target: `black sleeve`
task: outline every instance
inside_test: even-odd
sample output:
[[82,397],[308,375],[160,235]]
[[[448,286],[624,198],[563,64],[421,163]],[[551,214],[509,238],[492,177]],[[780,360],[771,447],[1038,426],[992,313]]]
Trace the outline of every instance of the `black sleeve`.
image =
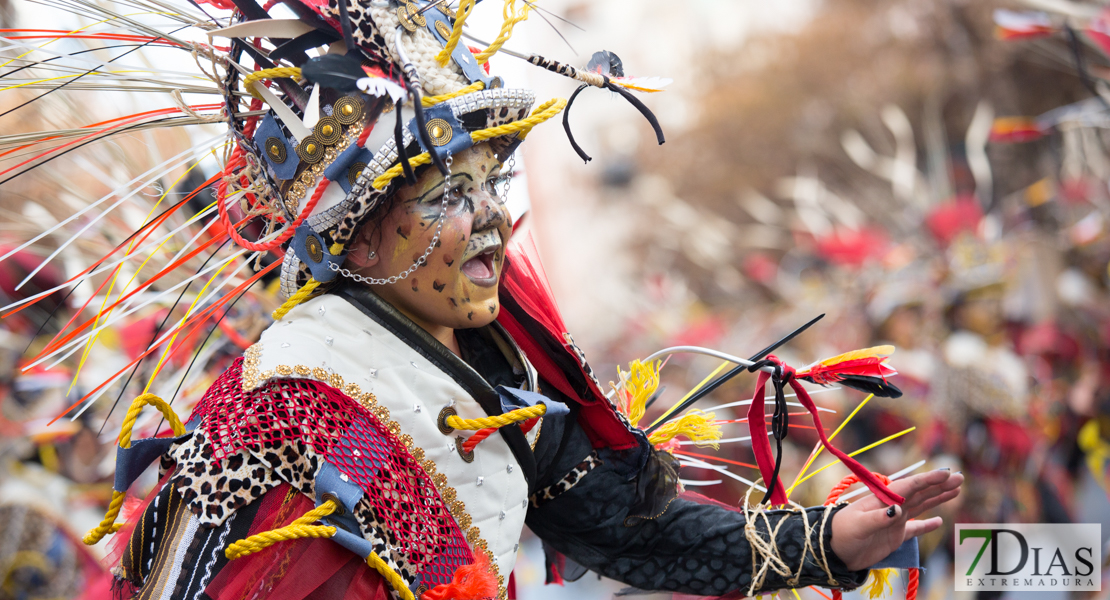
[[[572,413],[571,418],[545,425],[535,450],[540,477],[527,518],[527,525],[551,548],[592,571],[641,589],[719,596],[736,590],[748,595],[753,576],[753,551],[745,535],[746,520],[743,513],[712,504],[701,504],[676,496],[677,473],[669,454],[653,450],[644,439],[641,449],[621,453],[606,449],[594,450]],[[843,505],[827,511],[822,507],[807,509],[811,549],[805,552],[806,526],[801,512],[769,511],[770,528],[759,518],[756,529],[764,538],[783,520],[775,540],[780,555],[792,575],[804,559],[800,575],[795,582],[769,568],[756,592],[811,585],[849,589],[861,586],[869,570],[851,571],[831,550],[831,520]],[[815,557],[824,556],[834,581]]]

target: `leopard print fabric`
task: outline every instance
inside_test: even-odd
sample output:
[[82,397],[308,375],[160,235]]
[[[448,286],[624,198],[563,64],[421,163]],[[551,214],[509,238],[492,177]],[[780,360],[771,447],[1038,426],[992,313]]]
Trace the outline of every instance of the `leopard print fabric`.
[[[238,510],[260,499],[268,491],[284,482],[311,498],[315,498],[314,479],[325,461],[301,441],[263,443],[241,449],[222,459],[218,458],[215,447],[204,433],[204,427],[198,427],[188,439],[177,445],[165,457],[161,466],[177,465],[170,482],[203,527],[216,527],[221,525]],[[385,562],[409,582],[416,581],[417,571],[401,554],[388,552],[388,547],[397,547],[398,541],[376,514],[368,499],[364,497],[355,508],[354,515],[362,530],[362,535]]]
[[591,471],[602,463],[595,450],[580,463],[572,469],[558,481],[534,493],[530,499],[531,507],[536,508],[570,490],[576,485]]

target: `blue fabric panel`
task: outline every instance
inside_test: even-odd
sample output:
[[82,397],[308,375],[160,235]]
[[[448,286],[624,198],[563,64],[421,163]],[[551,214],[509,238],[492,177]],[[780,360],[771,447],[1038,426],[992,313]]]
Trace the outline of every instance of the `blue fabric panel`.
[[119,492],[126,492],[130,486],[141,474],[148,467],[175,443],[188,437],[188,434],[177,438],[150,438],[132,441],[130,448],[117,448],[117,453],[113,489]]
[[920,568],[919,547],[917,538],[911,538],[910,540],[904,541],[902,545],[892,553],[884,559],[870,568],[872,569],[898,568],[902,569],[915,568]]
[[569,408],[564,404],[537,393],[499,385],[496,389],[501,402],[502,409],[505,413],[516,409],[529,407],[539,404],[547,405],[547,412],[545,416],[569,415]]
[[348,176],[350,166],[358,162],[369,164],[374,155],[368,150],[360,147],[356,144],[352,144],[341,153],[332,164],[327,167],[324,172],[324,176],[329,180],[339,184],[345,193],[350,193],[352,186]]
[[[300,162],[294,146],[284,135],[272,114],[267,114],[260,122],[255,134],[254,139],[256,146],[259,150],[259,154],[263,156],[272,169],[275,177],[282,180],[288,180],[293,179]],[[286,159],[281,163],[276,163],[265,149],[265,142],[269,137],[274,137],[282,141],[286,148]]]

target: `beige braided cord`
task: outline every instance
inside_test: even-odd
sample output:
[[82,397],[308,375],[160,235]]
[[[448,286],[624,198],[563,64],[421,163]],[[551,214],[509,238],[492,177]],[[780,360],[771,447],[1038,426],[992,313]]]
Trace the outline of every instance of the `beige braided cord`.
[[[142,409],[147,405],[153,406],[161,412],[169,423],[175,436],[185,435],[185,427],[169,405],[157,395],[148,393],[139,396],[134,400],[125,416],[120,435],[119,447],[125,449],[130,448],[133,428]],[[123,525],[115,522],[123,505],[126,493],[114,490],[110,503],[104,518],[100,524],[85,535],[82,540],[85,545],[94,545],[107,535],[118,531]]]
[[[777,524],[772,526],[765,508],[762,504],[756,504],[754,509],[749,509],[753,485],[747,492],[742,506],[745,518],[745,536],[755,555],[756,553],[763,564],[757,568],[758,560],[753,555],[752,568],[752,580],[746,596],[754,596],[762,587],[770,570],[783,577],[792,588],[798,585],[808,555],[812,555],[815,561],[826,573],[830,587],[839,585],[833,576],[829,567],[822,533],[834,505],[826,506],[818,533],[820,556],[812,544],[813,530],[808,518],[808,511],[796,503],[790,501],[790,512],[801,512],[806,539],[797,571],[793,573],[781,556],[776,541],[778,534],[787,517],[780,518]],[[768,534],[767,540],[761,536],[757,524],[761,518]]]

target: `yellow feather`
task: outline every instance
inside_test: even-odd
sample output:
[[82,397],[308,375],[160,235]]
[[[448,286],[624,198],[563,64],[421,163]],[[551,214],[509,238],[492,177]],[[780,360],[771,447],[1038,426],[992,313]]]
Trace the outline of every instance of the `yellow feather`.
[[895,569],[872,569],[869,578],[866,583],[868,596],[871,600],[887,595],[893,591],[890,579],[895,573]]
[[718,449],[717,441],[721,438],[720,426],[715,421],[715,413],[704,413],[697,409],[692,409],[678,419],[664,424],[648,436],[649,442],[656,446],[666,443],[679,436],[695,442],[697,446],[708,445]]
[[885,345],[862,349],[849,352],[821,361],[819,364],[823,366],[827,366],[851,360],[855,360],[879,356],[888,356],[895,351],[895,347],[891,345]]
[[659,374],[662,362],[644,363],[638,360],[634,360],[629,364],[630,370],[627,374],[618,369],[618,374],[621,381],[621,387],[617,388],[616,384],[610,382],[610,386],[618,390],[618,395],[627,401],[627,406],[623,407],[631,424],[635,427],[646,412],[645,403],[656,391],[660,383]]

